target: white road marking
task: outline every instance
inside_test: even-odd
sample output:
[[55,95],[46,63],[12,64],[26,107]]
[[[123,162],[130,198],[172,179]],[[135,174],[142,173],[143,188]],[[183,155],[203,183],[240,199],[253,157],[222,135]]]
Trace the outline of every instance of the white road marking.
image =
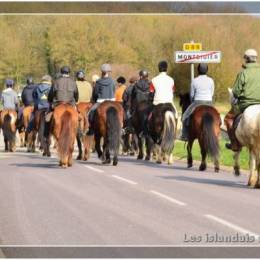
[[150,192],[158,196],[167,200],[176,204],[180,206],[186,206],[187,204],[178,200],[175,199],[166,195],[161,193],[154,190],[150,190]]
[[207,215],[203,215],[207,218],[215,221],[232,229],[236,230],[236,231],[244,234],[248,234],[255,237],[257,239],[259,239],[259,235],[255,233],[243,228],[238,226],[218,217],[217,217],[209,214],[205,214]]
[[100,169],[98,169],[88,165],[85,165],[85,167],[91,170],[96,172],[103,173],[104,171]]
[[136,185],[138,183],[135,182],[124,178],[116,175],[112,175],[111,177],[115,178],[121,181],[123,181],[132,185]]

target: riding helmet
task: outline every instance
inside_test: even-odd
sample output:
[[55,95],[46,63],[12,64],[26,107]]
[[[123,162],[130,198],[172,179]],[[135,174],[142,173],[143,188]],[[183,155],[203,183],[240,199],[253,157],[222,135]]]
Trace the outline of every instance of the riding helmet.
[[12,79],[6,79],[5,81],[5,85],[8,87],[13,87],[14,83],[14,80]]
[[101,72],[108,73],[106,72],[111,72],[112,71],[111,66],[110,64],[102,64],[100,70],[101,68]]
[[30,76],[29,76],[26,81],[28,85],[34,84],[33,83],[33,78]]
[[125,84],[126,80],[123,76],[121,76],[117,78],[117,82],[121,84]]
[[160,72],[166,72],[168,68],[168,66],[167,62],[163,60],[164,61],[160,61],[158,64],[158,68]]
[[85,75],[84,71],[81,70],[77,72],[76,75],[77,79],[84,80],[85,76]]
[[208,65],[205,63],[200,63],[198,67],[198,71],[199,75],[205,75],[207,73],[208,69]]
[[63,66],[60,71],[61,71],[61,74],[69,74],[70,72],[70,68],[67,66]]
[[140,71],[139,74],[140,77],[148,77],[148,71],[144,69]]

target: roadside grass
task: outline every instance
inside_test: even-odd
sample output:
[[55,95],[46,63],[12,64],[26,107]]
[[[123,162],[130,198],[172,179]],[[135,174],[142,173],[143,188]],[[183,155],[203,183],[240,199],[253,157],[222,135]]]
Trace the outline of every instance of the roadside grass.
[[[220,165],[229,166],[233,166],[233,152],[225,148],[225,143],[227,142],[223,139],[221,139],[220,142]],[[176,140],[175,145],[173,152],[173,155],[177,158],[186,160],[187,158],[187,152],[186,145],[184,145],[184,142]],[[243,148],[243,149],[240,155],[240,163],[241,169],[245,169],[248,170],[249,168],[249,156],[248,152],[246,148]],[[201,160],[200,150],[199,145],[197,141],[195,141],[193,147],[192,151],[193,159],[199,161]],[[212,159],[208,159],[209,162],[212,162]]]

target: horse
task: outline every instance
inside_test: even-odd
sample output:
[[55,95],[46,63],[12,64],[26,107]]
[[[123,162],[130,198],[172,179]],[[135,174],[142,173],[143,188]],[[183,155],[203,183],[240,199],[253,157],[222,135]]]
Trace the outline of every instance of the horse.
[[[121,132],[123,125],[124,113],[122,105],[118,102],[112,101],[103,101],[98,107],[95,112],[93,125],[95,142],[95,148],[100,159],[102,156],[102,164],[111,164],[110,154],[113,153],[113,164],[115,167],[118,163],[118,156],[120,144]],[[103,138],[103,152],[100,146],[101,138]]]
[[[199,142],[202,159],[199,170],[204,172],[207,168],[207,164],[206,159],[207,155],[213,158],[214,164],[214,168],[215,172],[219,172],[219,138],[221,131],[220,127],[221,125],[221,118],[219,113],[214,107],[207,105],[200,105],[196,107],[191,116],[189,128],[187,151],[188,152],[187,163],[189,168],[193,166],[192,149],[193,144],[196,138]],[[182,106],[187,105],[190,98],[188,95],[180,95],[181,102]]]
[[[88,102],[80,102],[77,106],[77,110],[79,114],[79,124],[77,134],[77,139],[78,151],[79,153],[77,157],[77,160],[81,160],[83,159],[84,161],[88,160],[90,156],[90,152],[93,145],[93,137],[91,136],[86,135],[87,130],[89,127],[88,116],[87,116],[89,111],[93,104],[94,103]],[[84,146],[84,152],[83,154],[82,146],[82,142]]]
[[[260,104],[252,105],[246,108],[241,118],[235,131],[235,134],[240,144],[248,148],[250,157],[249,163],[250,169],[250,173],[248,181],[248,186],[255,188],[260,188]],[[234,171],[235,175],[240,176],[240,166],[239,161],[241,149],[240,151],[234,152]],[[232,91],[230,91],[230,95],[233,96]]]
[[3,109],[5,110],[1,111],[1,125],[3,133],[5,146],[5,151],[8,152],[15,152],[16,146],[15,148],[16,136],[16,126],[17,114],[15,110],[9,109]]
[[177,124],[177,117],[175,116],[176,110],[175,113],[171,104],[159,104],[153,108],[151,116],[149,116],[148,125],[149,133],[155,145],[156,157],[156,162],[160,164],[162,163],[162,157],[166,157],[168,164],[172,164],[173,159],[172,152],[174,147],[174,143],[176,138]]
[[74,144],[76,137],[77,130],[78,124],[78,113],[76,109],[72,105],[65,103],[61,103],[55,107],[51,123],[51,132],[55,138],[57,142],[57,148],[59,159],[59,165],[63,168],[72,167],[72,156],[74,149]]
[[28,106],[23,109],[23,117],[22,115],[23,121],[23,125],[25,129],[25,142],[27,147],[27,151],[30,152],[35,152],[36,147],[35,146],[36,136],[35,131],[28,132],[27,130],[29,125],[30,120],[33,112],[34,108],[33,106]]
[[136,107],[132,115],[132,124],[138,139],[138,154],[137,158],[138,160],[142,160],[144,156],[143,147],[143,142],[145,139],[146,153],[145,160],[150,160],[152,148],[153,146],[153,142],[150,136],[149,136],[147,132],[144,137],[145,127],[146,122],[147,124],[147,119],[148,115],[150,112],[151,106],[148,102],[144,101],[142,101],[136,105]]
[[37,140],[38,145],[39,143],[39,149],[43,152],[42,155],[50,157],[51,156],[50,149],[51,139],[50,135],[47,137],[46,138],[44,134],[45,128],[45,123],[46,125],[45,118],[46,114],[48,110],[49,109],[41,109],[35,111],[34,126],[33,130],[31,131],[34,131],[34,135],[38,137]]

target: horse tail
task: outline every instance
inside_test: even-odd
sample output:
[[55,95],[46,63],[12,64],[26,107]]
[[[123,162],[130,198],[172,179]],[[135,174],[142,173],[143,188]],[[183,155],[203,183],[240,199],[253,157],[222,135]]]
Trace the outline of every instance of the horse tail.
[[72,115],[69,111],[65,111],[62,115],[60,120],[61,128],[59,138],[57,144],[58,151],[60,155],[61,160],[63,161],[63,159],[67,157],[71,151],[70,152],[71,143],[75,141],[71,139],[73,138],[72,134],[73,128]]
[[2,129],[3,129],[4,138],[9,141],[10,141],[14,142],[15,140],[15,132],[14,130],[16,129],[13,129],[12,124],[15,124],[14,117],[8,113],[4,117]]
[[170,154],[172,151],[174,147],[175,134],[176,128],[176,123],[175,118],[173,112],[169,111],[166,111],[164,117],[164,124],[163,128],[161,145],[162,151],[168,153],[166,154]]
[[39,124],[38,136],[38,140],[40,144],[40,148],[43,149],[45,144],[44,132],[45,124],[45,113],[44,111],[40,113]]
[[119,150],[120,143],[121,129],[121,125],[119,120],[119,116],[117,111],[116,108],[112,107],[109,107],[106,113],[106,119],[107,119],[106,123],[107,131],[107,135],[108,145],[109,151],[114,152],[114,154],[117,154]]
[[203,116],[202,121],[202,125],[201,140],[203,141],[204,147],[207,153],[208,154],[213,158],[218,158],[219,154],[219,145],[218,138],[214,131],[214,120],[213,116],[209,113],[205,113]]

